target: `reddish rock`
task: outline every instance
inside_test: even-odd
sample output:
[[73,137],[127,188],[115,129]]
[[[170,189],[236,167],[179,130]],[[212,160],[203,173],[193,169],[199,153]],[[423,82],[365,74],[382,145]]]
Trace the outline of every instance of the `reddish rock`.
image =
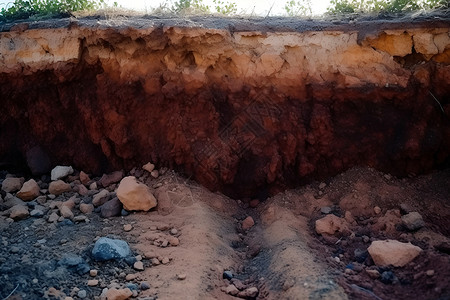
[[123,289],[110,288],[106,293],[106,299],[109,300],[124,300],[129,299],[133,294],[132,292],[129,288]]
[[104,187],[106,187],[110,185],[111,184],[119,182],[123,177],[124,176],[123,171],[116,171],[109,174],[104,174],[100,180],[99,183]]
[[344,218],[340,218],[332,214],[330,214],[320,219],[316,220],[315,225],[315,229],[318,234],[325,234],[332,235],[338,232],[344,232],[348,231],[348,226],[346,221]]
[[110,194],[110,193],[108,190],[104,189],[98,193],[93,196],[92,204],[97,207],[98,206],[100,206],[104,204],[108,201]]
[[255,223],[252,217],[250,216],[247,217],[247,218],[242,221],[242,228],[244,231],[248,230],[253,227]]
[[11,219],[18,220],[24,219],[28,217],[29,216],[29,212],[28,208],[25,205],[19,204],[16,205],[10,208],[10,214],[9,216]]
[[80,172],[79,177],[81,182],[83,185],[87,185],[89,183],[90,179],[90,178],[85,172],[81,171]]
[[117,190],[117,197],[122,203],[125,209],[131,211],[135,210],[138,211],[140,210],[147,211],[156,206],[157,205],[157,201],[150,190],[145,184],[137,182],[136,178],[133,176],[129,176],[122,179]]
[[49,185],[49,193],[57,196],[65,192],[71,191],[71,187],[70,184],[66,183],[65,182],[61,180],[56,180],[58,181],[52,181]]
[[81,203],[80,206],[80,211],[85,214],[89,214],[93,212],[94,210],[94,206],[91,204]]
[[40,189],[38,185],[34,179],[31,179],[26,182],[25,182],[20,190],[16,195],[19,198],[25,201],[29,201],[34,199],[40,195]]

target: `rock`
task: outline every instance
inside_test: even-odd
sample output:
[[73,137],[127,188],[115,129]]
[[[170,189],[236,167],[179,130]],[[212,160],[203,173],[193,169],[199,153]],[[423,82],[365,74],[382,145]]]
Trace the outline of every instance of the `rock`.
[[366,259],[368,256],[368,251],[365,249],[360,249],[358,248],[354,250],[354,255],[355,261],[359,263],[363,263]]
[[155,169],[155,165],[149,162],[143,166],[142,165],[142,169],[143,169],[148,172],[150,173]]
[[181,273],[183,274],[178,274],[177,277],[178,280],[185,280],[187,276],[185,273]]
[[13,206],[21,204],[22,205],[26,205],[26,203],[22,200],[8,193],[5,198],[5,202],[2,204],[8,209],[13,207]]
[[9,217],[14,220],[21,220],[26,218],[29,216],[29,212],[27,206],[20,204],[18,204],[10,208],[10,213]]
[[56,222],[59,218],[59,215],[54,212],[49,216],[49,217],[47,221],[50,223]]
[[258,294],[259,291],[258,290],[256,287],[251,287],[249,288],[248,288],[243,291],[238,293],[238,297],[243,298],[255,298]]
[[6,177],[2,183],[2,190],[8,193],[16,192],[16,191],[20,190],[23,184],[24,180],[23,178],[8,177],[7,179]]
[[316,220],[315,225],[316,232],[321,235],[325,233],[326,234],[332,235],[338,232],[342,233],[348,231],[348,226],[346,221],[344,218],[340,218],[332,214],[330,214],[320,219]]
[[109,289],[106,293],[106,299],[109,300],[125,300],[130,298],[133,294],[133,293],[129,288],[121,289],[111,288],[113,289]]
[[98,270],[94,269],[91,269],[89,272],[90,276],[92,277],[96,277],[98,274]]
[[128,281],[132,281],[136,279],[136,274],[128,274],[125,276],[125,280]]
[[77,292],[77,296],[82,299],[86,298],[87,297],[87,293],[86,290],[80,290]]
[[180,243],[178,238],[176,237],[168,237],[168,241],[171,246],[178,246],[179,244]]
[[132,230],[132,228],[133,228],[131,224],[125,224],[123,227],[124,231],[128,232]]
[[321,208],[321,213],[324,214],[330,214],[332,212],[332,208],[327,206]]
[[153,170],[150,174],[154,179],[155,177],[155,179],[159,177],[159,173],[158,170]]
[[94,205],[91,204],[81,203],[79,208],[82,213],[87,214],[91,214],[94,210]]
[[103,237],[97,240],[92,251],[92,255],[95,260],[99,261],[103,261],[115,259],[119,259],[128,257],[131,253],[129,246],[125,241]]
[[150,284],[146,281],[144,281],[140,283],[140,286],[141,290],[146,290],[150,289]]
[[70,208],[67,206],[62,205],[60,209],[60,213],[64,218],[71,219],[75,216],[74,215]]
[[244,231],[248,230],[253,227],[255,223],[252,217],[250,216],[249,216],[243,220],[242,223],[242,228]]
[[168,215],[173,212],[174,208],[173,202],[173,198],[177,195],[173,192],[172,192],[169,185],[165,185],[155,191],[155,195],[158,203],[157,207],[158,213],[164,216]]
[[12,248],[11,246],[10,253],[15,254],[20,252],[20,248],[15,246],[13,246]]
[[97,286],[99,282],[98,280],[92,279],[90,281],[89,279],[87,285],[90,286]]
[[89,186],[89,190],[97,190],[97,183],[95,182],[91,183]]
[[383,271],[385,272],[381,273],[380,280],[382,282],[385,284],[392,284],[396,277],[392,271]]
[[177,235],[178,234],[178,230],[176,228],[172,228],[170,231],[170,234],[173,235]]
[[231,271],[227,270],[226,269],[223,273],[223,279],[231,280],[233,277],[233,275]]
[[379,271],[374,269],[367,269],[365,270],[367,274],[368,274],[370,278],[375,279],[379,278],[381,275]]
[[374,212],[376,215],[380,214],[382,210],[381,209],[380,207],[376,206],[374,208]]
[[133,267],[135,270],[142,271],[144,270],[144,266],[142,261],[138,261],[134,263]]
[[[123,209],[122,208],[120,215],[123,216],[128,216],[129,214],[129,212],[127,210]],[[122,203],[119,204],[123,205],[122,204]],[[120,200],[118,201],[120,202]]]
[[434,276],[435,272],[434,270],[427,270],[426,273],[426,275],[430,277],[433,276]]
[[40,206],[39,208],[35,208],[30,212],[30,216],[33,217],[37,218],[42,217],[43,217],[45,213],[44,208],[43,210]]
[[20,190],[16,195],[19,198],[25,201],[29,201],[34,199],[40,195],[40,189],[38,185],[34,179],[31,179],[26,182],[25,182]]
[[225,288],[223,290],[225,293],[230,295],[235,296],[239,293],[239,290],[232,284],[229,285]]
[[116,171],[109,174],[104,174],[100,180],[99,183],[104,187],[106,187],[110,185],[111,184],[119,182],[123,177],[123,171]]
[[80,256],[72,254],[66,254],[62,259],[58,261],[58,265],[66,268],[71,271],[78,273],[80,275],[86,274],[90,271],[90,267],[89,266],[84,259]]
[[92,204],[97,207],[102,205],[106,203],[109,199],[110,192],[108,190],[104,189],[98,193],[93,196]]
[[76,186],[76,190],[81,196],[85,196],[89,194],[89,191],[84,185],[80,184]]
[[83,185],[87,185],[90,180],[90,178],[85,172],[81,171],[80,170],[79,179],[80,177],[80,181]]
[[70,166],[57,166],[51,170],[51,180],[54,181],[58,180],[67,176],[73,173],[74,169]]
[[404,266],[410,262],[419,255],[422,249],[409,243],[403,243],[396,240],[385,240],[383,241],[375,241],[369,246],[368,251],[376,265],[381,266],[385,266],[392,265],[396,267],[400,267]]
[[163,257],[163,259],[161,261],[162,264],[165,265],[169,263],[170,261],[171,260],[167,257]]
[[71,191],[71,187],[70,184],[66,183],[65,182],[61,180],[56,180],[58,181],[52,181],[49,185],[49,193],[57,196],[65,192]]
[[417,230],[425,226],[425,224],[421,215],[417,212],[411,212],[407,214],[402,216],[401,219],[403,224],[408,230],[413,231]]
[[159,262],[158,258],[154,257],[156,258],[152,258],[152,259],[151,261],[152,265],[158,266],[156,265],[160,265],[160,260]]
[[27,164],[30,170],[33,175],[41,175],[50,172],[51,168],[51,164],[50,159],[46,152],[39,146],[35,146],[26,152],[26,156]]
[[73,217],[73,221],[78,223],[81,222],[87,222],[90,220],[84,215],[80,215]]
[[63,202],[60,207],[66,206],[67,207],[70,209],[74,209],[77,202],[79,202],[79,200],[75,197],[77,196],[72,196],[71,198],[66,201]]
[[100,213],[103,218],[107,218],[121,215],[122,208],[122,204],[117,197],[114,197],[114,198],[108,201],[104,204],[101,207],[101,211]]
[[156,207],[157,203],[156,199],[153,195],[148,187],[144,184],[137,182],[136,178],[132,176],[129,176],[122,179],[117,190],[117,196],[123,205],[126,210],[140,210],[147,211],[154,207]]

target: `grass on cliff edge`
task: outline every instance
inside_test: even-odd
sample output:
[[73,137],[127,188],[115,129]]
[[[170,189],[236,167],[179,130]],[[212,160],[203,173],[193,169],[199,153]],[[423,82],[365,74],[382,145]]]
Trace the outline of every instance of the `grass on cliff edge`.
[[[80,17],[94,15],[119,16],[143,15],[143,12],[123,9],[115,1],[112,6],[107,4],[107,0],[15,0],[14,2],[10,2],[0,9],[0,22],[7,22],[26,19],[35,20],[73,16]],[[450,12],[450,0],[331,0],[327,12],[323,17],[336,17],[350,15],[376,15],[380,16],[391,15],[402,15],[419,11],[423,12],[436,11]],[[149,13],[152,15],[171,15],[178,16],[214,14],[225,16],[247,16],[246,12],[237,13],[237,7],[236,2],[230,2],[226,0],[213,0],[213,6],[208,6],[201,0],[167,0]],[[284,0],[285,15],[292,17],[312,17],[312,0]]]

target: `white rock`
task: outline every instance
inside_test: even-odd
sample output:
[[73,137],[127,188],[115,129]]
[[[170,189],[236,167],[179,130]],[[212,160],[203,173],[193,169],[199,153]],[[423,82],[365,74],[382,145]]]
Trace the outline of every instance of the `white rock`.
[[392,265],[396,267],[400,267],[404,266],[410,262],[419,255],[422,249],[409,243],[403,243],[396,240],[386,240],[382,241],[374,241],[368,249],[368,251],[377,266],[385,266]]
[[131,211],[137,211],[141,210],[143,211],[147,211],[154,207],[158,204],[156,199],[148,187],[144,184],[138,182],[134,176],[129,176],[122,179],[117,190],[117,196],[122,203],[125,209]]
[[150,163],[148,163],[143,166],[142,165],[142,169],[146,170],[147,172],[151,172],[155,169],[155,165],[149,162]]
[[54,181],[65,177],[73,173],[74,169],[70,166],[56,166],[51,172],[51,180]]

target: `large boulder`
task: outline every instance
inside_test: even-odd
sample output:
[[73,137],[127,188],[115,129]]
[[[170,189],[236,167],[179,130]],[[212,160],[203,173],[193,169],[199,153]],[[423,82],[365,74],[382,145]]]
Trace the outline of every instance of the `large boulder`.
[[19,198],[25,201],[29,201],[34,199],[40,195],[40,189],[38,185],[34,179],[31,179],[26,182],[25,182],[20,190],[16,195]]
[[419,255],[422,249],[409,243],[403,243],[396,240],[384,240],[382,241],[375,241],[369,246],[368,251],[376,265],[381,266],[385,266],[392,265],[396,267],[400,267],[404,266],[410,262]]
[[95,260],[100,261],[104,261],[116,259],[122,259],[127,257],[131,255],[131,251],[128,243],[122,240],[115,239],[111,239],[106,237],[102,237],[97,240],[92,251],[92,256]]
[[122,203],[125,209],[132,211],[147,211],[154,207],[157,205],[157,201],[147,185],[138,182],[134,176],[129,176],[122,179],[117,190],[117,196]]

